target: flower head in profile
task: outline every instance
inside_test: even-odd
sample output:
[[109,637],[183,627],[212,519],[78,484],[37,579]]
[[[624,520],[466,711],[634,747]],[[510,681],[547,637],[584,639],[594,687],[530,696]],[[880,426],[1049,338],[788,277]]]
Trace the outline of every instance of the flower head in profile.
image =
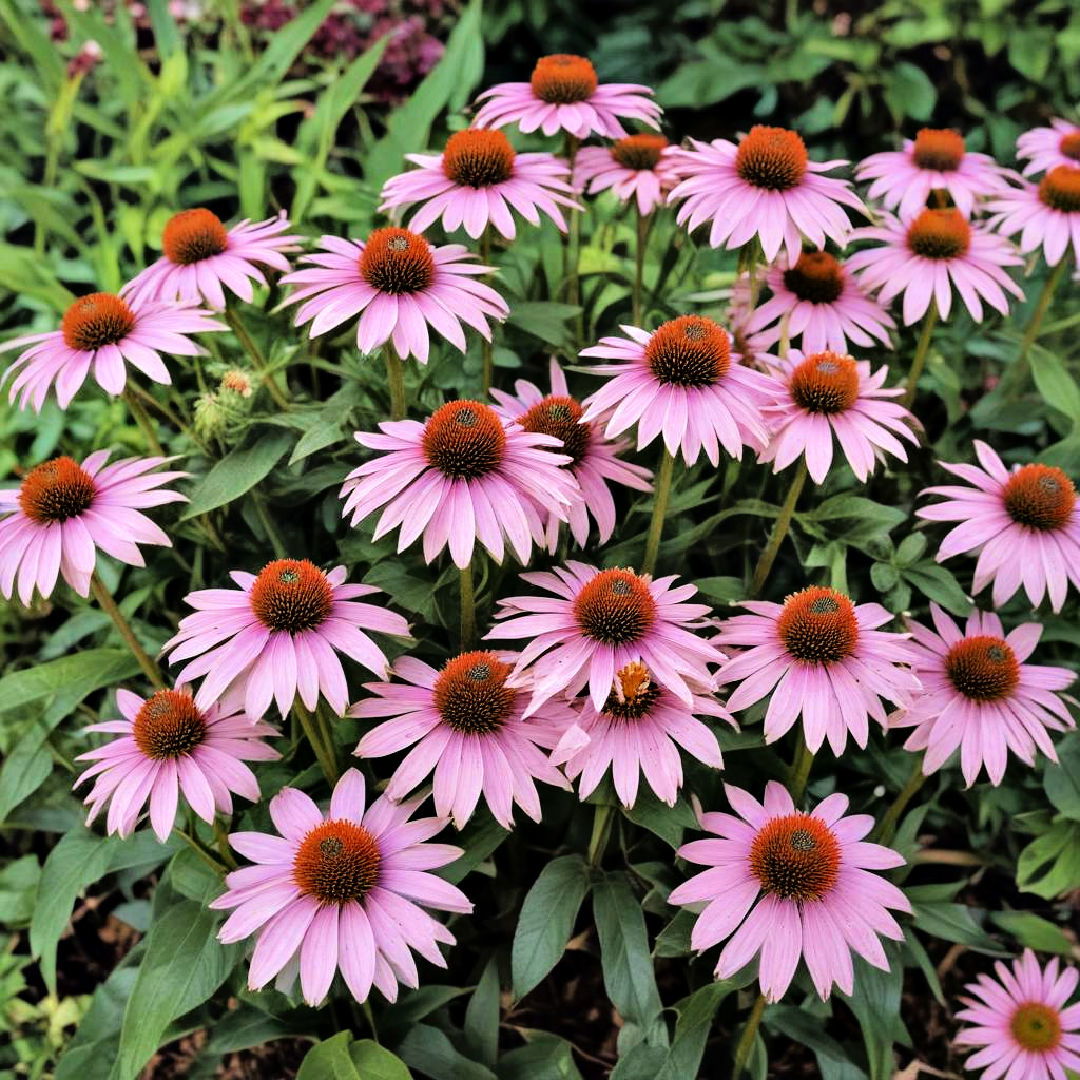
[[570,506],[580,498],[574,475],[563,467],[573,460],[562,452],[559,438],[503,420],[489,405],[461,399],[441,406],[424,424],[411,420],[380,423],[380,433],[354,433],[359,444],[384,453],[351,471],[342,488],[343,516],[351,516],[353,526],[385,506],[374,533],[376,540],[399,527],[399,553],[422,535],[424,559],[430,563],[446,546],[457,566],[467,567],[478,542],[501,564],[508,543],[522,565],[528,562],[533,544],[544,545],[544,517],[567,520]]
[[413,747],[393,773],[386,790],[387,797],[400,801],[434,772],[433,795],[437,814],[451,817],[460,830],[474,813],[481,796],[500,826],[512,828],[515,802],[535,822],[542,814],[535,781],[567,788],[565,779],[547,755],[575,718],[568,705],[551,699],[529,720],[522,719],[530,695],[527,678],[512,679],[514,654],[472,650],[453,657],[438,671],[417,659],[405,656],[396,661],[392,672],[402,681],[364,684],[370,695],[351,707],[348,715],[360,718],[389,717],[361,738],[355,752],[359,757],[381,757]]
[[576,723],[566,731],[552,755],[553,763],[562,765],[568,777],[578,780],[578,796],[584,800],[594,791],[609,769],[620,803],[629,809],[636,803],[641,775],[659,800],[674,806],[683,778],[680,748],[712,769],[724,768],[717,736],[698,716],[720,719],[737,729],[735,718],[710,694],[693,692],[689,705],[675,696],[654,679],[647,665],[636,660],[618,671],[604,707],[597,709],[590,698],[584,699]]
[[982,1069],[985,1080],[1062,1080],[1070,1072],[1080,1072],[1080,1002],[1068,1003],[1077,988],[1078,970],[1073,965],[1060,970],[1058,957],[1053,957],[1043,969],[1031,949],[1025,949],[1021,957],[1008,966],[1002,961],[995,962],[996,980],[984,973],[966,987],[969,996],[962,999],[965,1008],[957,1013],[957,1019],[970,1026],[962,1028],[956,1039],[957,1045],[976,1048],[963,1064],[966,1071]]
[[1022,586],[1032,605],[1038,605],[1047,594],[1055,613],[1063,606],[1069,582],[1080,589],[1080,513],[1074,483],[1059,467],[1032,463],[1007,470],[1000,457],[988,444],[976,439],[973,444],[980,466],[963,463],[941,465],[970,486],[948,485],[925,488],[921,494],[942,496],[944,500],[915,511],[923,519],[959,523],[946,535],[937,552],[938,562],[966,552],[978,552],[972,589],[975,594],[993,582],[993,606],[1002,607]]
[[94,452],[80,464],[68,457],[55,458],[29,469],[18,488],[0,490],[0,595],[10,599],[17,582],[20,601],[28,606],[36,588],[43,598],[51,595],[59,575],[81,596],[88,596],[98,549],[127,565],[145,566],[138,544],[172,545],[169,537],[140,510],[186,499],[184,495],[162,487],[189,474],[178,471],[154,472],[173,458],[130,458],[105,465],[111,451],[104,450]]
[[769,437],[760,410],[771,401],[771,381],[759,371],[748,367],[732,354],[730,334],[711,319],[696,315],[684,315],[661,325],[654,333],[632,326],[622,326],[625,337],[603,337],[598,345],[582,350],[581,355],[616,361],[587,369],[611,380],[584,401],[584,420],[603,422],[605,435],[612,439],[636,424],[638,450],[661,437],[669,453],[680,453],[688,466],[695,463],[703,449],[711,464],[718,465],[720,446],[730,457],[740,458],[744,444],[760,451]]
[[279,733],[274,727],[254,720],[235,705],[221,701],[201,710],[187,691],[159,690],[146,700],[121,688],[115,696],[122,718],[92,725],[83,730],[117,735],[108,744],[80,755],[76,760],[92,762],[77,779],[75,787],[93,778],[95,783],[84,801],[89,807],[88,825],[108,803],[107,831],[125,837],[132,833],[144,806],[149,802],[150,823],[159,842],[166,842],[176,820],[181,793],[194,814],[211,824],[217,812],[231,814],[233,793],[254,802],[261,798],[257,780],[245,761],[277,759],[280,755],[263,740]]
[[89,375],[109,394],[120,395],[128,380],[127,364],[158,384],[170,384],[172,380],[160,354],[183,356],[205,355],[205,351],[191,340],[191,334],[228,329],[195,303],[138,301],[107,293],[92,293],[78,298],[66,310],[58,330],[21,336],[0,345],[0,352],[27,347],[6,370],[2,381],[12,376],[8,400],[40,411],[51,388],[61,409],[66,409]]
[[668,194],[681,178],[676,150],[664,136],[646,133],[623,137],[608,147],[585,147],[579,151],[575,160],[574,184],[594,195],[610,189],[620,202],[634,202],[640,215],[647,215],[665,202]]
[[1071,246],[1074,261],[1080,262],[1080,166],[1059,165],[1048,171],[1038,184],[1025,183],[1020,187],[1013,187],[988,202],[987,209],[992,215],[989,226],[1007,236],[1019,235],[1018,244],[1022,255],[1041,249],[1048,264],[1055,265],[1066,257]]
[[228,839],[235,850],[253,863],[226,876],[227,891],[209,904],[212,908],[232,911],[217,934],[224,944],[256,936],[248,977],[249,988],[259,990],[276,977],[276,988],[288,993],[298,976],[305,1002],[316,1006],[326,997],[337,969],[355,1000],[365,1002],[373,985],[391,1002],[396,1000],[399,983],[414,989],[420,983],[413,951],[438,967],[447,966],[438,945],[455,943],[454,935],[423,908],[469,913],[473,906],[459,889],[430,871],[451,863],[463,853],[458,847],[427,842],[447,824],[442,817],[411,819],[423,798],[396,803],[383,796],[367,806],[363,775],[351,768],[338,780],[325,816],[306,793],[285,787],[269,802],[270,817],[279,834],[236,832]]
[[1024,176],[1030,176],[1062,166],[1080,168],[1080,125],[1061,118],[1051,120],[1051,126],[1033,129],[1020,135],[1017,141],[1017,157],[1028,160],[1023,170]]
[[194,702],[203,709],[228,690],[243,695],[245,711],[254,718],[262,717],[274,701],[283,716],[291,709],[297,694],[308,709],[313,711],[321,694],[340,717],[348,706],[348,689],[339,651],[382,678],[389,668],[386,657],[369,635],[370,631],[405,637],[409,626],[401,616],[356,598],[380,592],[370,585],[346,584],[346,568],[339,566],[326,573],[307,560],[279,559],[268,563],[258,575],[234,570],[230,575],[239,588],[200,590],[187,595],[186,602],[196,611],[180,621],[177,634],[163,646],[171,664],[189,661],[176,677],[179,684],[203,677]]
[[264,268],[285,272],[290,268],[286,253],[296,252],[300,235],[287,233],[291,225],[285,212],[260,222],[244,220],[228,229],[210,209],[196,208],[179,212],[169,219],[162,234],[162,257],[138,274],[122,289],[121,294],[131,303],[179,300],[190,302],[203,301],[216,311],[226,308],[226,289],[248,303],[252,302],[254,285],[267,285]]
[[691,934],[692,948],[703,951],[726,939],[715,969],[717,979],[728,979],[758,955],[758,979],[762,992],[771,1003],[780,1000],[792,982],[800,959],[804,959],[818,996],[827,1000],[834,984],[849,996],[853,990],[852,952],[883,971],[890,967],[879,937],[902,941],[903,932],[890,911],[911,912],[911,906],[901,890],[874,872],[904,865],[903,857],[890,848],[863,840],[875,823],[870,815],[847,815],[849,797],[835,792],[808,814],[796,808],[789,793],[778,783],[769,781],[762,805],[744,790],[726,784],[726,794],[735,813],[698,813],[701,828],[717,837],[685,843],[677,853],[685,860],[708,867],[671,891],[669,904],[703,905]]
[[736,144],[723,138],[706,143],[690,139],[692,149],[678,151],[677,164],[683,178],[669,196],[672,203],[682,201],[676,220],[692,231],[709,221],[708,241],[711,247],[741,248],[757,237],[767,261],[771,262],[785,245],[790,263],[797,262],[805,239],[820,249],[830,240],[843,248],[852,229],[845,207],[865,215],[867,211],[848,181],[822,175],[848,163],[843,160],[811,161],[802,138],[792,130],[758,125]]
[[816,754],[826,739],[836,756],[844,751],[849,734],[861,748],[867,745],[869,717],[885,727],[888,720],[880,699],[904,705],[920,683],[904,665],[911,661],[911,650],[904,635],[879,631],[893,616],[877,603],[856,605],[845,595],[829,588],[812,586],[790,595],[783,604],[755,601],[742,604],[750,613],[723,620],[716,644],[745,648],[722,666],[717,676],[720,683],[740,683],[728,697],[727,707],[736,713],[771,695],[764,722],[766,744],[778,740],[801,718],[807,747]]
[[503,321],[509,310],[501,296],[490,286],[473,279],[494,269],[470,261],[473,257],[463,245],[433,246],[423,237],[407,229],[390,227],[373,230],[365,243],[325,235],[319,241],[321,249],[299,260],[308,265],[283,277],[280,283],[297,286],[285,303],[300,304],[295,325],[310,323],[310,337],[323,335],[358,315],[357,345],[367,355],[389,341],[401,360],[413,354],[421,364],[428,362],[431,328],[462,352],[466,350],[465,324],[491,340],[490,320]]
[[549,136],[561,131],[578,138],[596,135],[617,139],[627,135],[619,120],[636,119],[655,129],[661,109],[652,98],[653,90],[645,85],[624,83],[600,83],[592,63],[586,58],[565,53],[541,57],[537,62],[529,82],[511,82],[498,84],[480,94],[477,100],[480,105],[473,122],[476,128],[498,128],[515,123],[524,134],[539,130]]

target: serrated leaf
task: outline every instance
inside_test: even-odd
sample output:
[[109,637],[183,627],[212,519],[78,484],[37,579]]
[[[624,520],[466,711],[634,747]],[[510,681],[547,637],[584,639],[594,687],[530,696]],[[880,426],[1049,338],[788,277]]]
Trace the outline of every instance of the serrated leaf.
[[229,503],[243,495],[266,477],[284,455],[292,443],[292,437],[288,431],[272,430],[262,434],[254,444],[233,450],[224,458],[215,464],[208,474],[196,486],[180,520],[187,520]]

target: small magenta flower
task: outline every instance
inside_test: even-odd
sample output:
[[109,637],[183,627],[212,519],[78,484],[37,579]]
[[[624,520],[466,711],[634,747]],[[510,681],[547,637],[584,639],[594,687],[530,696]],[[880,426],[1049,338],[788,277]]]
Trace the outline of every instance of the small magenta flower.
[[1024,176],[1030,176],[1062,166],[1080,168],[1080,125],[1060,118],[1054,118],[1050,127],[1036,128],[1022,134],[1017,140],[1017,156],[1022,159],[1028,159],[1023,171]]
[[639,214],[646,215],[665,203],[668,194],[681,178],[676,150],[663,135],[637,134],[619,139],[609,147],[585,147],[579,151],[575,160],[575,185],[595,195],[609,188],[621,203],[635,202]]

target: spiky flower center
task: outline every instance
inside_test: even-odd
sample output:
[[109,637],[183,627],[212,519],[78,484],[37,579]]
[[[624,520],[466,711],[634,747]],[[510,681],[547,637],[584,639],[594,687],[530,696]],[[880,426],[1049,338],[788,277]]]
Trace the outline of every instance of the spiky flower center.
[[429,243],[421,236],[404,228],[388,227],[374,230],[369,236],[359,261],[360,275],[373,289],[392,294],[404,294],[420,292],[430,287],[435,278],[435,266]]
[[576,465],[582,460],[588,447],[592,424],[588,422],[581,423],[582,407],[574,398],[563,395],[549,395],[532,407],[518,419],[524,430],[545,434],[560,439],[563,444],[563,452],[572,458],[572,464]]
[[620,669],[616,676],[613,689],[603,707],[603,712],[620,720],[629,721],[637,720],[648,714],[660,696],[661,690],[660,686],[652,681],[651,673],[645,664],[639,661],[634,661]]
[[531,87],[537,97],[550,104],[571,104],[589,99],[597,89],[598,81],[594,66],[588,59],[570,54],[555,54],[540,58],[537,62],[531,77]]
[[165,226],[162,239],[164,253],[171,262],[178,265],[191,265],[226,251],[228,247],[228,232],[218,216],[206,208],[196,208],[179,212],[173,216]]
[[1038,187],[1039,197],[1043,204],[1052,209],[1066,213],[1080,212],[1080,168],[1061,165],[1051,170],[1043,178]]
[[661,325],[653,334],[645,349],[645,359],[658,383],[690,388],[701,388],[714,385],[728,373],[731,362],[730,338],[727,332],[711,319],[696,315],[684,315]]
[[628,569],[614,568],[598,572],[580,591],[574,601],[573,612],[581,633],[600,644],[625,645],[639,641],[653,625],[656,617],[656,604],[649,590],[649,580]]
[[1039,1002],[1027,1002],[1018,1006],[1010,1019],[1010,1032],[1017,1043],[1026,1050],[1038,1053],[1056,1049],[1062,1041],[1063,1031],[1059,1011],[1052,1006]]
[[250,604],[255,615],[269,630],[298,634],[315,629],[330,616],[333,600],[333,590],[324,572],[308,560],[280,559],[268,563],[259,574],[250,590]]
[[957,208],[923,209],[908,226],[907,237],[908,248],[915,254],[930,259],[950,259],[964,255],[970,246],[971,228]]
[[515,152],[505,134],[498,130],[469,129],[457,132],[448,139],[443,153],[442,164],[444,174],[457,185],[475,188],[485,188],[505,182],[513,175]]
[[119,343],[135,328],[136,316],[127,303],[118,295],[100,292],[81,297],[68,307],[61,321],[61,330],[64,342],[69,348],[82,351],[93,351],[102,347]]
[[638,171],[655,169],[661,158],[663,151],[669,146],[669,140],[664,136],[652,134],[639,134],[624,137],[616,141],[611,148],[611,153],[616,162],[624,168]]
[[46,461],[31,469],[23,479],[18,496],[19,505],[26,516],[41,524],[64,521],[80,515],[92,505],[95,495],[93,478],[73,459],[65,456]]
[[802,252],[794,266],[786,270],[783,275],[785,287],[797,296],[799,300],[816,304],[830,304],[835,302],[844,291],[845,275],[840,263],[829,253],[822,251]]
[[331,819],[309,831],[301,842],[294,858],[293,879],[299,890],[324,904],[343,904],[360,900],[378,883],[382,858],[377,840],[364,828],[349,821]]
[[989,635],[980,635],[966,638],[954,644],[948,651],[945,661],[946,672],[955,689],[971,700],[983,702],[999,701],[1010,696],[1019,683],[1020,667],[1013,650],[1003,638]]
[[858,626],[852,602],[847,596],[826,587],[812,586],[787,597],[777,623],[779,638],[791,656],[801,661],[828,663],[841,661],[852,654],[858,642]]
[[1060,153],[1064,156],[1076,161],[1080,162],[1080,131],[1074,131],[1064,134],[1061,138],[1059,146]]
[[965,153],[965,142],[963,136],[954,130],[922,129],[918,133],[912,148],[912,156],[915,163],[920,169],[943,172],[950,172],[959,169]]
[[794,368],[790,378],[790,387],[793,399],[798,406],[812,412],[830,414],[843,412],[851,408],[858,398],[859,380],[856,364],[851,356],[843,356],[830,351],[810,355]]
[[803,139],[795,132],[787,129],[757,125],[740,141],[735,158],[735,169],[740,178],[752,186],[771,191],[786,191],[798,185],[807,171],[808,157]]
[[174,690],[161,690],[152,695],[140,708],[133,722],[133,738],[140,751],[148,757],[158,760],[172,759],[189,754],[204,741],[207,729],[205,719],[189,694]]
[[498,731],[513,711],[519,691],[505,684],[512,669],[510,665],[500,660],[494,652],[474,651],[461,654],[447,663],[439,674],[433,689],[434,702],[444,722],[457,732],[470,735],[487,735]]
[[463,400],[448,403],[440,407],[426,422],[422,438],[422,446],[429,464],[456,481],[479,479],[498,469],[502,461],[506,443],[505,429],[501,420],[491,407],[477,401]]
[[1076,502],[1076,491],[1072,480],[1058,467],[1039,464],[1027,464],[1014,472],[1004,486],[1002,494],[1005,509],[1013,521],[1038,531],[1051,532],[1063,528],[1072,517]]
[[836,884],[841,862],[841,850],[834,834],[822,821],[806,813],[797,812],[769,820],[755,835],[750,852],[750,869],[765,890],[781,899],[803,903],[821,900]]

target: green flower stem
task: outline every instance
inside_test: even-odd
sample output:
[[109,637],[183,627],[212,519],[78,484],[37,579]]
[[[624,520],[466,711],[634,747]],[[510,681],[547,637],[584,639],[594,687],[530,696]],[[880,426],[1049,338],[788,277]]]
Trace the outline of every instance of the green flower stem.
[[210,866],[217,875],[221,876],[225,874],[227,868],[222,864],[187,830],[178,828],[174,831]]
[[652,574],[656,565],[662,533],[671,491],[674,466],[674,458],[664,445],[654,488],[653,510],[641,570],[645,574]]
[[745,1069],[752,1051],[763,1013],[767,1003],[764,995],[759,993],[744,1026],[735,1050],[732,1078],[738,1080]]
[[287,410],[292,406],[279,387],[273,374],[268,369],[267,362],[241,318],[234,308],[228,306],[224,312],[226,320],[243,347],[254,367],[260,374],[262,383],[266,386],[275,404],[282,410]]
[[101,609],[108,615],[145,674],[156,690],[164,689],[166,685],[159,667],[140,645],[129,623],[120,611],[113,598],[95,570],[92,575],[90,585],[91,593]]
[[404,363],[398,356],[391,343],[387,342],[384,348],[384,353],[390,402],[390,421],[399,421],[406,418],[406,390],[404,378]]
[[635,249],[635,271],[633,283],[632,306],[632,322],[634,326],[641,327],[643,316],[643,283],[644,259],[651,222],[651,215],[642,214],[635,203],[636,240]]
[[[581,305],[579,268],[581,235],[581,212],[570,211],[564,249],[564,273],[567,303],[576,306]],[[572,179],[580,139],[567,133],[565,145],[565,152]],[[577,316],[577,337],[583,340],[584,336],[583,312]]]
[[210,446],[196,434],[188,424],[171,408],[137,385],[129,382],[125,390],[125,400],[129,394],[140,403],[145,403],[153,408],[170,424],[185,435],[206,454],[210,455]]
[[475,589],[473,577],[473,564],[471,559],[467,566],[459,568],[460,624],[460,646],[462,653],[475,648],[476,642],[476,612]]
[[337,775],[336,765],[328,747],[324,744],[320,727],[311,712],[298,697],[294,703],[294,711],[299,719],[305,735],[313,750],[327,780],[332,786],[336,783]]
[[751,599],[759,596],[766,582],[781,545],[788,533],[798,499],[809,474],[804,456],[800,461],[773,529],[768,545],[761,555],[755,570],[750,591]]
[[[481,401],[486,401],[494,379],[494,324],[492,324],[490,338],[481,337],[482,367]],[[481,235],[479,257],[482,265],[489,265],[491,246],[491,226],[487,225]]]
[[923,786],[927,779],[922,770],[922,756],[916,756],[909,776],[905,784],[888,808],[878,825],[874,839],[879,843],[887,845],[892,841],[900,818],[912,798]]
[[236,869],[238,864],[231,851],[227,831],[219,819],[215,818],[213,826],[217,849],[226,868],[230,870]]
[[1009,394],[1014,394],[1020,389],[1026,380],[1029,370],[1028,354],[1032,345],[1036,341],[1055,292],[1065,272],[1069,260],[1067,255],[1063,255],[1057,264],[1053,267],[1042,288],[1036,306],[1025,330],[1016,362],[1008,371],[1002,380],[1002,390]]
[[588,849],[587,861],[589,865],[594,867],[599,866],[608,843],[614,819],[615,809],[614,805],[603,803],[596,803],[595,808],[593,827]]
[[126,386],[121,395],[133,418],[142,432],[152,455],[160,457],[165,456],[163,449],[154,429],[153,422],[142,405],[139,399],[130,387]]
[[917,385],[923,371],[934,331],[938,320],[938,311],[936,300],[932,299],[928,310],[924,319],[914,355],[905,385],[905,390],[900,402],[906,406],[910,406],[914,399],[917,389]]
[[796,806],[801,802],[805,793],[814,759],[814,755],[807,746],[803,729],[801,724],[798,730],[795,753],[790,772],[789,792]]

